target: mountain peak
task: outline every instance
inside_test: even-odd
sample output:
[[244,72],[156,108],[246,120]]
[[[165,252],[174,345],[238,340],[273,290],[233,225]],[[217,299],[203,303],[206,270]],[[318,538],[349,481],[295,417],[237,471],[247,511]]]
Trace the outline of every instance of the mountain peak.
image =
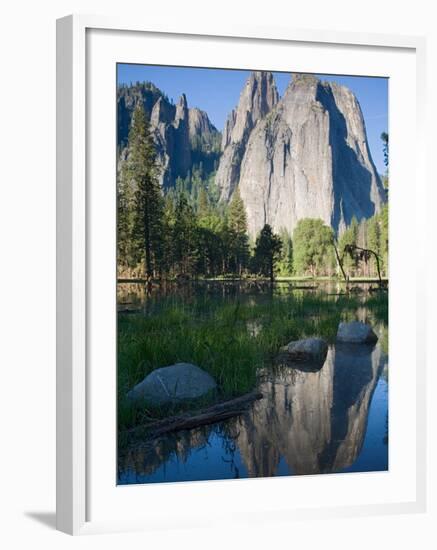
[[[363,117],[357,99],[350,90],[342,86],[323,83],[314,75],[294,73],[284,95],[279,101],[272,73],[252,73],[242,91],[236,114],[229,119],[223,141],[225,145],[216,178],[222,200],[228,201],[237,185],[245,205],[250,236],[254,238],[266,222],[276,231],[285,229],[291,234],[300,218],[319,218],[339,232],[355,217],[359,220],[370,217],[379,210],[386,199],[382,185],[370,155]],[[276,115],[267,117],[268,112]]]
[[230,114],[226,122],[223,133],[222,142],[223,155],[218,170],[216,181],[221,191],[223,200],[229,200],[238,182],[239,176],[239,167],[244,154],[249,136],[259,120],[263,119],[276,105],[279,100],[279,95],[272,72],[254,71],[249,76],[241,92],[238,105]]
[[292,73],[292,83],[296,84],[305,85],[303,84],[310,85],[314,85],[319,83],[320,81],[315,75],[306,73]]
[[182,94],[179,99],[178,104],[178,106],[185,108],[187,108],[187,99],[185,93],[182,93]]
[[256,71],[251,73],[240,95],[239,103],[236,110],[236,121],[235,125],[236,131],[236,135],[232,138],[235,142],[240,141],[242,137],[242,132],[246,126],[254,127],[257,121],[267,115],[279,101],[279,95],[272,72]]
[[188,106],[186,97],[184,93],[183,93],[180,98],[176,106],[175,124],[177,128],[182,122],[188,124]]
[[189,129],[189,133],[190,139],[194,139],[197,136],[209,136],[214,133],[218,133],[216,129],[211,122],[206,112],[196,107],[188,109]]

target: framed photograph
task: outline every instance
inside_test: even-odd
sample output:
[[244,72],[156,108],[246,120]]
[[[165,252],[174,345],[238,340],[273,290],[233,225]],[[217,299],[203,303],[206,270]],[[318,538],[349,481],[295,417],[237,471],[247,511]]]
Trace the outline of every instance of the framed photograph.
[[210,525],[214,523],[424,511],[426,502],[424,300],[419,278],[426,272],[420,235],[426,221],[416,213],[416,198],[424,194],[425,181],[421,139],[423,118],[424,41],[420,38],[272,29],[174,28],[98,17],[70,16],[58,21],[57,56],[57,526],[69,534],[114,530]]

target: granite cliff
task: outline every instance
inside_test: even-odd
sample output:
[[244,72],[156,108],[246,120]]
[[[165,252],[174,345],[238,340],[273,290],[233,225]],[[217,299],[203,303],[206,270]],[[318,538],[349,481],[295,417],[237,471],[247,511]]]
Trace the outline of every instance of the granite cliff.
[[241,94],[237,109],[231,113],[225,126],[222,139],[222,154],[216,178],[222,200],[228,201],[237,185],[246,208],[249,233],[253,238],[267,222],[276,232],[283,228],[291,233],[300,218],[319,218],[340,232],[355,216],[358,220],[370,217],[380,209],[386,198],[384,189],[371,157],[366,135],[365,124],[359,103],[353,93],[345,87],[332,83],[323,82],[311,75],[294,74],[283,96],[280,100],[271,72],[256,72],[250,76]]
[[117,95],[118,115],[118,141],[120,160],[126,157],[131,116],[135,105],[141,100],[151,125],[162,170],[160,178],[164,191],[175,186],[177,178],[185,178],[197,167],[201,166],[206,177],[216,171],[215,182],[222,202],[228,203],[238,185],[246,210],[249,234],[253,239],[267,222],[277,232],[284,228],[291,234],[301,218],[319,218],[339,232],[355,217],[358,221],[377,213],[386,200],[386,194],[370,154],[363,115],[357,99],[349,89],[332,82],[324,82],[312,75],[294,74],[282,98],[280,98],[272,72],[253,72],[246,81],[235,109],[231,111],[220,135],[205,112],[197,108],[190,108],[184,93],[175,106],[152,82],[119,87]]
[[220,138],[220,134],[210,121],[206,112],[196,108],[189,108],[186,96],[182,94],[176,106],[156,87],[151,83],[146,82],[128,86],[120,86],[117,93],[118,137],[118,144],[121,162],[126,157],[129,131],[133,111],[138,102],[142,103],[151,128],[156,146],[158,160],[162,168],[160,175],[161,184],[164,190],[174,187],[177,177],[185,178],[195,163],[203,162],[205,168],[212,164],[214,143]]
[[272,74],[267,72],[253,72],[248,79],[240,95],[239,103],[236,109],[231,112],[225,124],[222,136],[222,154],[216,177],[216,182],[221,192],[222,200],[229,201],[240,180],[240,173],[248,142],[254,129],[259,121],[265,117],[275,106],[279,100],[279,95]]

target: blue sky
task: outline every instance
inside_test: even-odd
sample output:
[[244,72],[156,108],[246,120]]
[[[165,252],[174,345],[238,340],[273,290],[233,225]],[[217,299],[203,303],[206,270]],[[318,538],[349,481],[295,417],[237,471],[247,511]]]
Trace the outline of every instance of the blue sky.
[[[151,81],[176,103],[181,95],[185,92],[189,107],[197,107],[207,112],[211,121],[219,130],[223,129],[224,123],[231,109],[237,105],[240,92],[251,71],[218,69],[192,68],[123,64],[118,64],[117,79],[118,83],[129,83],[139,81]],[[369,144],[374,162],[381,175],[385,170],[383,160],[382,143],[379,137],[383,131],[388,132],[388,79],[371,77],[317,75],[323,80],[334,81],[350,88],[355,94],[360,104],[364,116]],[[274,76],[281,97],[290,79],[290,73],[281,73],[275,72]]]

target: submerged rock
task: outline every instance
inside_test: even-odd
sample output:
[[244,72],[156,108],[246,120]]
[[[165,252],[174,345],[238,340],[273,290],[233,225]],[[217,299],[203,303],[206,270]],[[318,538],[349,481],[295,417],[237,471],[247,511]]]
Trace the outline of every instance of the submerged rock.
[[347,343],[374,344],[379,339],[370,325],[359,321],[349,322],[350,323],[342,322],[339,325],[337,335],[337,341]]
[[188,363],[178,363],[173,365],[157,369],[152,372],[147,376],[127,394],[128,399],[132,401],[144,400],[150,404],[156,406],[176,403],[180,401],[198,399],[212,392],[216,389],[216,383],[210,375],[195,365]]
[[284,349],[288,354],[290,360],[295,361],[309,361],[323,364],[326,358],[328,346],[325,340],[316,337],[314,338],[308,338],[290,342]]

